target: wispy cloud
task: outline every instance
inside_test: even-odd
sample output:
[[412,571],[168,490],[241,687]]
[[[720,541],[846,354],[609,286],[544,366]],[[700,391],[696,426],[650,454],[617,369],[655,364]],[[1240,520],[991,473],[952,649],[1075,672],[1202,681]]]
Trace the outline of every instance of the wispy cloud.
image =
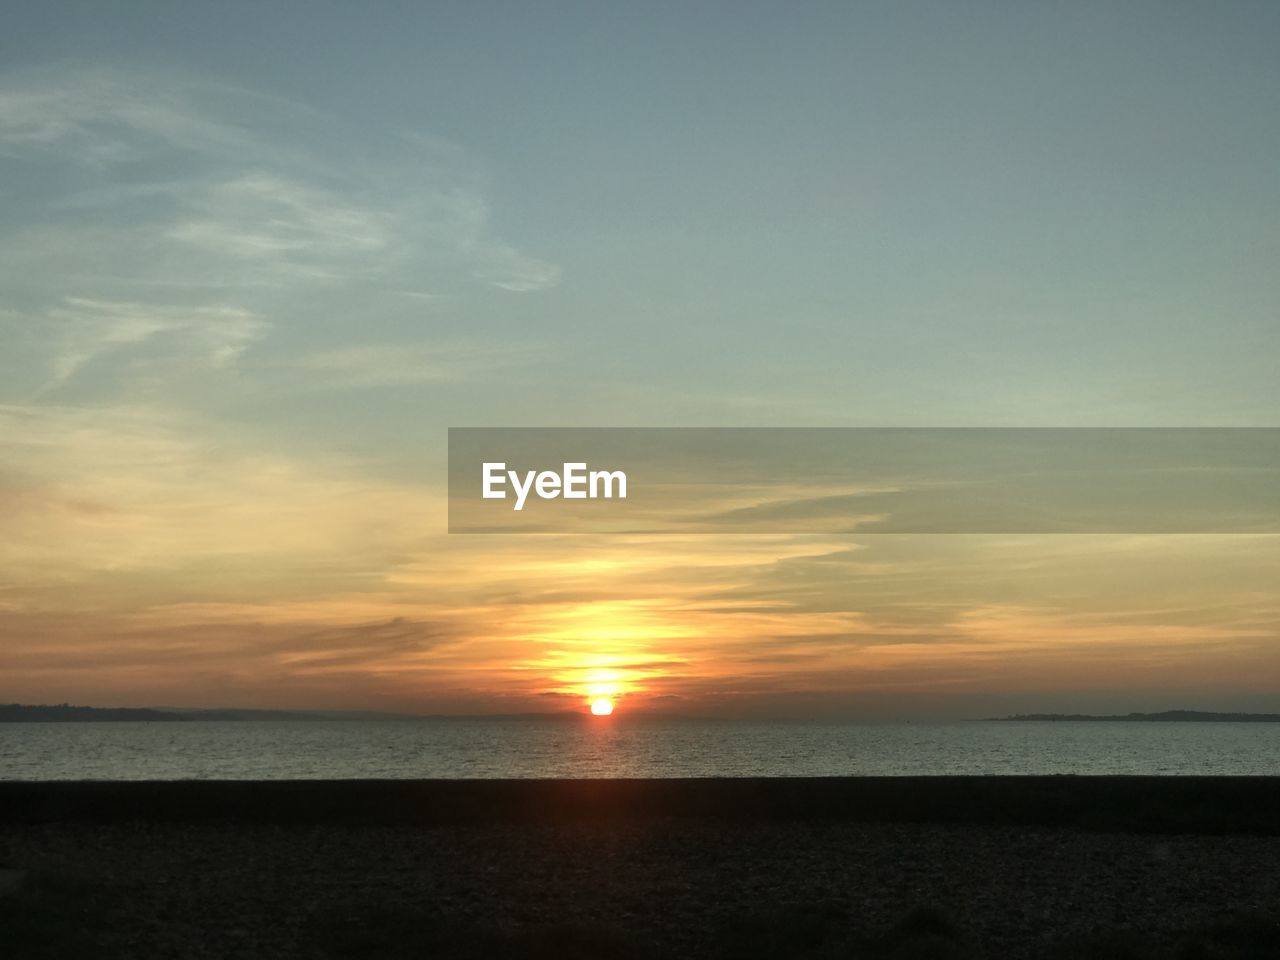
[[308,353],[298,357],[293,365],[310,375],[311,382],[326,387],[368,387],[418,383],[443,383],[467,380],[502,369],[529,363],[546,356],[546,351],[538,345],[476,339],[422,344],[377,344]]
[[366,464],[354,458],[315,454],[307,458],[261,449],[226,426],[173,411],[135,407],[103,408],[0,406],[0,496],[9,508],[0,512],[0,562],[10,586],[99,576],[107,572],[167,571],[166,577],[222,563],[224,577],[236,568],[248,574],[264,564],[271,572],[252,574],[279,583],[327,571],[324,576],[382,575],[390,558],[443,524],[441,497],[424,487],[378,479]]
[[61,305],[47,309],[44,319],[51,327],[51,339],[61,345],[51,361],[50,389],[63,385],[79,370],[97,357],[118,348],[141,344],[163,335],[179,335],[184,347],[203,357],[214,367],[227,365],[262,334],[266,326],[261,318],[243,309],[221,306],[199,307],[178,307],[155,304],[109,302],[69,296]]
[[[93,363],[140,352],[175,360],[179,376],[193,356],[225,367],[274,328],[302,332],[332,308],[333,296],[358,287],[362,296],[404,303],[405,290],[427,297],[465,293],[466,281],[522,294],[556,285],[560,270],[492,235],[490,205],[465,149],[423,136],[350,137],[338,120],[296,103],[184,73],[102,69],[9,74],[0,78],[0,155],[9,191],[39,201],[14,205],[0,231],[0,280],[9,293],[9,324],[25,324],[48,350],[48,389],[64,387]],[[351,327],[349,346],[358,351],[368,325]],[[446,344],[437,351],[437,365],[454,353],[465,366],[468,359]],[[401,363],[385,380],[412,382]],[[414,339],[431,340],[425,328]]]
[[186,242],[219,257],[273,261],[356,258],[356,269],[367,269],[373,254],[387,272],[422,252],[430,260],[450,251],[471,276],[510,290],[538,290],[558,282],[559,269],[518,250],[490,234],[490,207],[464,149],[422,136],[389,136],[379,141],[343,136],[336,119],[295,103],[223,83],[181,74],[98,70],[53,77],[47,74],[12,75],[0,81],[0,156],[37,174],[50,164],[90,173],[68,178],[48,200],[59,209],[127,207],[132,225],[146,219],[158,239]]
[[89,69],[70,72],[45,70],[11,77],[0,93],[0,151],[13,158],[34,155],[73,156],[79,163],[91,165],[130,163],[154,155],[158,146],[204,153],[228,154],[257,145],[257,139],[233,122],[224,121],[193,105],[193,96],[205,100],[229,96],[267,106],[269,99],[227,85],[198,82],[171,73],[150,77],[124,70]]
[[345,273],[368,272],[378,269],[378,257],[400,240],[390,214],[344,201],[340,195],[322,191],[276,175],[254,173],[206,185],[187,201],[191,215],[174,223],[168,234],[170,239],[202,249],[208,255],[257,263],[265,261],[281,274],[316,279],[336,279]]

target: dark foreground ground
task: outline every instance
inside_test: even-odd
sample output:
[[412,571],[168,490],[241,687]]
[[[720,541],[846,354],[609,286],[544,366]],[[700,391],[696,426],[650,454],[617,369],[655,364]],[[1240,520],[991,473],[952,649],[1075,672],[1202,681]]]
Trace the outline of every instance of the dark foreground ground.
[[0,783],[0,882],[0,954],[11,957],[618,958],[714,957],[887,958],[1280,958],[1280,778],[892,778],[888,779],[702,781],[77,784]]

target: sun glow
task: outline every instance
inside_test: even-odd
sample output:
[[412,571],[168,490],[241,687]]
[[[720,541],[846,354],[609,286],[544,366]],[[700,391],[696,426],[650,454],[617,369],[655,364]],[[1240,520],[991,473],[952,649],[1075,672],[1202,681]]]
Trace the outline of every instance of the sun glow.
[[596,716],[607,716],[612,714],[614,710],[614,705],[612,701],[606,698],[598,698],[591,703],[590,709],[592,714]]

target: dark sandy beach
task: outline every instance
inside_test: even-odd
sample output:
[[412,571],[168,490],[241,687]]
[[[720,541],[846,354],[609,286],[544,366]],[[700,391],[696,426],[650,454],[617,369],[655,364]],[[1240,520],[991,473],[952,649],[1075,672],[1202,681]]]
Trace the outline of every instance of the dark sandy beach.
[[170,957],[1142,957],[1280,957],[1280,782],[1272,778],[916,778],[894,780],[79,784],[0,783],[0,865],[27,872],[21,889],[0,899],[5,937],[19,956]]

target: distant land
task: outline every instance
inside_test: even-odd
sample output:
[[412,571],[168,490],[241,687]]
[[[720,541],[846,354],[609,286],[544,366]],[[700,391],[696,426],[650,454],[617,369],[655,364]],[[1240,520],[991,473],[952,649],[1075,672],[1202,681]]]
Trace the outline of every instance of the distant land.
[[1240,713],[1185,710],[1172,710],[1155,713],[1132,713],[1121,715],[1051,714],[1021,714],[989,719],[1003,721],[1110,721],[1169,722],[1280,722],[1280,714],[1262,713]]
[[195,709],[166,707],[153,708],[189,721],[313,721],[417,718],[410,715],[363,711],[308,711],[220,708]]
[[108,708],[68,705],[27,705],[12,703],[0,705],[0,722],[162,722],[185,721],[323,721],[396,720],[536,719],[583,719],[580,711],[541,713],[486,715],[428,715],[367,711],[305,711],[260,709],[155,707],[149,708]]
[[161,707],[157,708],[104,708],[64,704],[54,705],[27,705],[13,703],[0,705],[0,722],[114,722],[235,721],[299,721],[385,719],[403,718],[408,715],[367,712],[319,712],[249,709],[194,709]]
[[186,718],[176,714],[153,709],[137,708],[97,708],[64,704],[56,705],[38,705],[0,704],[0,722],[74,722],[97,721],[152,721],[157,722],[180,721]]

